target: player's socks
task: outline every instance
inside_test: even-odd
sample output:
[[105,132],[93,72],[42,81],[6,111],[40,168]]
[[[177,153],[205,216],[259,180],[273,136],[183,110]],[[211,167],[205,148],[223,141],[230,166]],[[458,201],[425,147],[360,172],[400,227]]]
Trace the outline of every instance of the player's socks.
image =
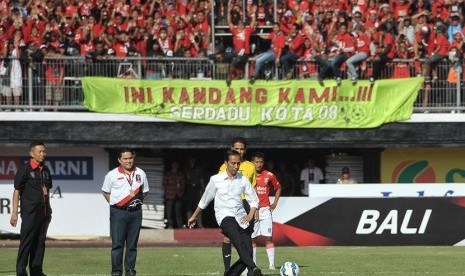
[[274,266],[275,252],[275,247],[273,242],[269,243],[266,243],[266,249],[269,261],[270,267],[273,266]]
[[224,263],[225,271],[228,271],[230,267],[231,263],[231,243],[227,243],[223,242],[222,247],[223,261]]
[[253,261],[256,265],[257,264],[256,259],[257,250],[256,246],[256,242],[252,242],[253,254]]

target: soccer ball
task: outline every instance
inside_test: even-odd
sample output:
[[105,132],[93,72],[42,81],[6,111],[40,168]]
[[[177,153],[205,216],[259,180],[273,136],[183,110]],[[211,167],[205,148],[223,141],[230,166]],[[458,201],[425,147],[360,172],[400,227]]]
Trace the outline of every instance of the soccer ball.
[[280,271],[280,275],[283,276],[298,276],[300,271],[299,267],[296,263],[292,262],[286,262],[281,266]]

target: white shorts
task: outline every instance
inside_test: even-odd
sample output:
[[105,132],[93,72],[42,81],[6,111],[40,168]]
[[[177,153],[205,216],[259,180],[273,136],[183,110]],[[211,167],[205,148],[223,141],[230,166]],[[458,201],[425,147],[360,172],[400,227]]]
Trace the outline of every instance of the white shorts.
[[252,238],[257,238],[255,237],[262,236],[271,237],[272,235],[272,226],[273,222],[272,218],[272,214],[269,207],[264,207],[259,209],[259,219],[254,225],[254,231],[252,235]]
[[4,96],[22,96],[22,89],[21,87],[17,88],[3,87],[1,89],[1,94]]

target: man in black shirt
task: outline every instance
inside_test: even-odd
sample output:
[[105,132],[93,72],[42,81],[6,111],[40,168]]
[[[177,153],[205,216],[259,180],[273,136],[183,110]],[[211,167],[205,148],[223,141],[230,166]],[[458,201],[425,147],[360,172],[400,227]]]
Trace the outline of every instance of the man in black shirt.
[[116,75],[114,68],[114,59],[106,59],[110,56],[109,49],[104,48],[104,42],[99,39],[95,39],[94,44],[95,50],[87,53],[86,58],[88,58],[90,70],[89,75],[94,76],[100,76],[113,77]]
[[43,276],[42,268],[45,249],[45,243],[48,227],[51,220],[51,209],[49,197],[49,191],[52,187],[52,181],[50,171],[44,163],[46,155],[46,149],[44,143],[39,141],[33,141],[30,146],[30,158],[29,162],[21,167],[15,175],[13,199],[13,208],[10,223],[15,228],[18,220],[18,213],[19,201],[21,204],[21,219],[20,242],[17,259],[16,270],[18,276],[27,276],[26,268],[29,262],[30,276]]

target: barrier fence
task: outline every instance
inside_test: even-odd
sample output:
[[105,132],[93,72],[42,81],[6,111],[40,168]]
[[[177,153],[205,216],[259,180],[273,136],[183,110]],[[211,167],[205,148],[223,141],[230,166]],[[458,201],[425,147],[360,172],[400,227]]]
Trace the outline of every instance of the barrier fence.
[[[46,58],[42,61],[5,59],[1,61],[0,72],[0,89],[1,93],[0,110],[5,111],[41,111],[45,110],[66,111],[88,111],[82,104],[83,96],[81,77],[86,76],[100,76],[120,78],[147,79],[155,79],[226,80],[230,73],[230,61],[219,56],[215,59],[203,58],[156,58],[138,57],[118,58],[111,56],[107,56],[101,59],[90,59],[82,56],[74,57],[56,56]],[[461,92],[464,84],[461,69],[461,64],[453,63],[448,60],[443,60],[432,72],[431,85],[424,85],[420,92],[414,107],[414,112],[427,112],[448,113],[461,112],[465,110],[464,100]],[[290,74],[283,72],[282,67],[273,63],[266,64],[258,78],[269,80],[296,79],[305,79],[316,80],[318,76],[318,64],[313,60],[306,60],[300,59],[294,63]],[[382,73],[382,79],[415,77],[420,75],[423,61],[395,59],[384,66]],[[243,69],[233,69],[237,79],[249,79],[255,63],[254,59],[250,59],[245,65]],[[366,61],[358,65],[357,69],[361,80],[370,78],[372,74],[371,62]],[[340,68],[344,79],[347,79],[347,71],[344,63]]]

